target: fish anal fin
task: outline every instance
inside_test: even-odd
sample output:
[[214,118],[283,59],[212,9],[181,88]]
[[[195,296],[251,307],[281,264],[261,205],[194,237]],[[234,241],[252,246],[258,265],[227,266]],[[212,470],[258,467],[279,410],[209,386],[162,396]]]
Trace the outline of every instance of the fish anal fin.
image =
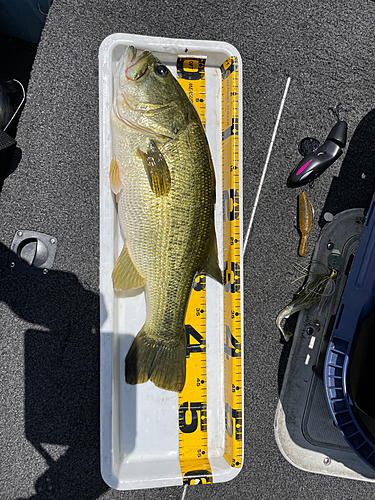
[[115,195],[119,194],[123,187],[123,186],[120,179],[119,171],[119,167],[115,157],[114,157],[111,162],[110,167],[110,183],[112,191]]
[[139,288],[143,286],[145,282],[144,278],[140,275],[135,266],[129,254],[127,247],[126,242],[119,257],[118,258],[112,273],[113,287],[116,290],[128,290],[135,289]]
[[212,227],[210,233],[207,244],[208,255],[202,271],[205,274],[216,280],[218,283],[222,284],[224,283],[223,274],[219,266],[218,259],[218,253],[216,235],[214,224],[212,222]]
[[171,188],[171,178],[169,169],[165,159],[153,140],[150,140],[149,145],[146,151],[139,148],[138,153],[143,161],[144,165],[151,189],[156,196],[160,196],[167,195]]

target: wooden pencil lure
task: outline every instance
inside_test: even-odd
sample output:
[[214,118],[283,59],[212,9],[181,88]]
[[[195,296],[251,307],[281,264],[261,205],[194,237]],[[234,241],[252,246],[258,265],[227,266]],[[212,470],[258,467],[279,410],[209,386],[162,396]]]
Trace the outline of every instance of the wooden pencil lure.
[[312,210],[309,198],[306,192],[301,192],[298,196],[298,220],[299,228],[301,232],[301,239],[299,249],[299,255],[302,256],[306,255],[307,247],[307,243],[308,235],[311,229],[312,221]]

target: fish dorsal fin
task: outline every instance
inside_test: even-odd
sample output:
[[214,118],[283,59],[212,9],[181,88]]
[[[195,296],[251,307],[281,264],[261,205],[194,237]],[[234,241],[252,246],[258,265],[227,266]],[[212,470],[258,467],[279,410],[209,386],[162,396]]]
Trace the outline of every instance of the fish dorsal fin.
[[168,166],[162,154],[153,140],[150,141],[146,152],[141,149],[138,149],[138,153],[143,161],[150,185],[151,189],[156,196],[161,196],[166,195],[169,193],[171,186],[171,178]]
[[123,186],[120,179],[119,170],[118,164],[115,157],[114,157],[111,162],[110,167],[110,183],[113,193],[117,195],[122,190]]
[[218,283],[223,284],[224,280],[223,279],[223,274],[219,267],[218,258],[218,253],[216,236],[214,224],[212,222],[212,226],[207,244],[208,256],[203,268],[202,272],[216,280]]
[[116,263],[112,273],[113,287],[116,290],[129,290],[139,288],[143,286],[145,282],[144,278],[140,275],[135,266],[129,254],[127,247],[125,243],[121,253]]

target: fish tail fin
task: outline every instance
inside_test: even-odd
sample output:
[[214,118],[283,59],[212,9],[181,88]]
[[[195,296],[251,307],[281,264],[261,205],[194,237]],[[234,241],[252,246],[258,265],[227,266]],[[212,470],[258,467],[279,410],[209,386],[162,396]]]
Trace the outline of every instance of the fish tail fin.
[[125,378],[127,383],[133,385],[145,382],[150,379],[157,386],[163,389],[179,392],[183,389],[185,382],[186,358],[186,336],[184,326],[179,334],[180,340],[172,343],[162,342],[156,340],[147,334],[144,326],[134,340],[128,352],[125,362]]

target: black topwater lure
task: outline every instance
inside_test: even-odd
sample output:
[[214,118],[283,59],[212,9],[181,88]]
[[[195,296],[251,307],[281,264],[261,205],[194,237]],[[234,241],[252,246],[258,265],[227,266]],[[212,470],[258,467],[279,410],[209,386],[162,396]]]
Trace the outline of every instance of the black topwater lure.
[[[339,119],[328,135],[326,141],[315,150],[308,152],[290,174],[287,181],[287,186],[292,188],[302,186],[311,182],[319,176],[341,156],[346,145],[347,133],[347,122]],[[320,144],[316,139],[305,138],[302,142],[308,146]],[[338,119],[338,105],[333,111]],[[299,152],[305,152],[303,147]]]

